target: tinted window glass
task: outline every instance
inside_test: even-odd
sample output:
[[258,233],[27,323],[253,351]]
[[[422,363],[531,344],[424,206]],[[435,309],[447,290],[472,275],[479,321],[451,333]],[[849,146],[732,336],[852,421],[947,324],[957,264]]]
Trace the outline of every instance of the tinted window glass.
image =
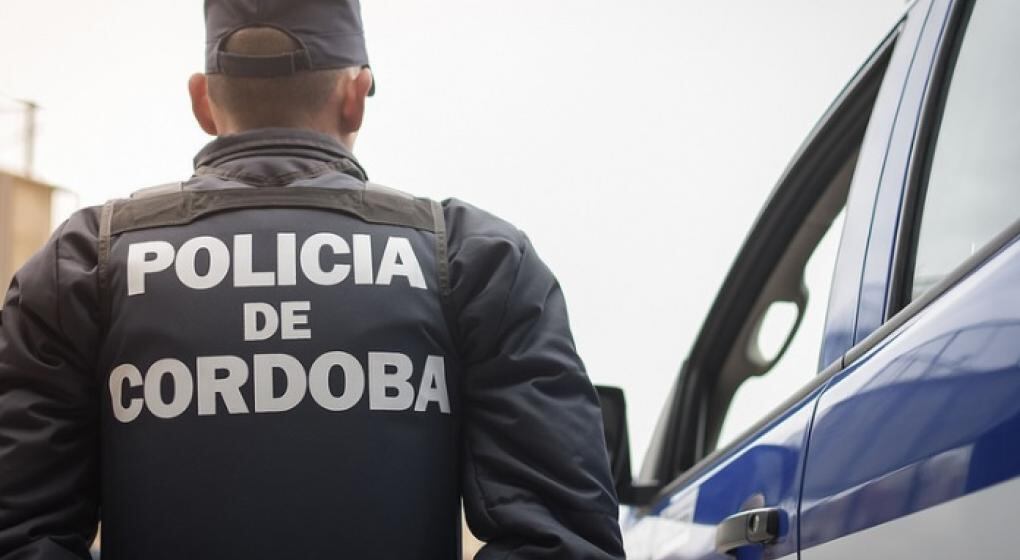
[[[819,349],[821,345],[825,318],[839,241],[846,215],[841,212],[816,247],[801,274],[808,297],[804,318],[798,330],[794,333],[788,349],[771,370],[759,377],[750,377],[741,384],[734,394],[722,425],[716,448],[725,446],[817,375]],[[758,344],[770,353],[784,342],[790,327],[780,317],[760,330]]]
[[1020,20],[1020,3],[1015,0],[978,0],[974,6],[953,67],[931,160],[915,254],[911,300],[919,296],[1020,217],[1020,34],[1016,25]]

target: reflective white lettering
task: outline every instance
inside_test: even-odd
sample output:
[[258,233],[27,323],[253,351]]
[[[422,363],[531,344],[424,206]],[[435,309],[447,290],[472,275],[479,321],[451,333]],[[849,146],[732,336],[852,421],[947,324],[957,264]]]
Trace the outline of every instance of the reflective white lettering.
[[[367,409],[373,411],[405,411],[415,413],[452,414],[444,356],[427,355],[416,384],[411,381],[414,368],[410,356],[395,352],[370,352],[367,356],[367,367],[352,354],[341,351],[330,351],[318,357],[307,371],[296,357],[285,354],[254,354],[250,363],[241,357],[226,355],[196,357],[194,373],[181,361],[169,358],[159,360],[151,365],[143,377],[138,367],[130,364],[119,365],[111,372],[107,381],[114,419],[122,423],[134,422],[147,409],[155,418],[170,419],[189,411],[203,417],[221,414],[276,413],[289,411],[307,402],[305,396],[309,394],[318,406],[329,411],[340,412],[352,409],[367,399]],[[127,392],[141,386],[142,397],[128,397]],[[193,400],[197,403],[195,408],[190,408]]]
[[[243,288],[254,287],[297,286],[299,272],[311,283],[326,286],[338,285],[353,275],[354,285],[390,286],[396,277],[405,277],[410,287],[427,289],[425,276],[410,240],[405,237],[387,237],[378,271],[374,267],[373,237],[367,234],[352,234],[350,242],[335,233],[325,232],[312,234],[298,247],[297,233],[276,233],[276,261],[274,270],[255,270],[255,235],[248,233],[232,235],[232,246],[212,236],[200,236],[185,241],[176,252],[173,245],[163,240],[129,244],[127,259],[127,281],[128,295],[146,294],[146,276],[174,266],[179,281],[189,289],[204,290],[219,286],[230,274],[232,287]],[[349,254],[350,262],[342,262],[338,257]]]
[[[326,353],[316,359],[309,371],[308,384],[308,390],[317,404],[330,411],[341,411],[348,410],[359,402],[363,396],[365,384],[365,374],[360,362],[353,356],[345,352],[336,351]],[[335,367],[339,367],[344,377],[344,392],[339,396],[335,395],[330,391],[329,376]]]
[[390,237],[384,251],[375,284],[382,285],[390,285],[393,276],[405,276],[412,287],[426,289],[425,279],[416,256],[408,239],[401,237]]
[[234,250],[233,254],[234,274],[234,287],[249,287],[272,286],[276,285],[276,274],[271,271],[254,271],[253,234],[234,235]]
[[336,234],[328,233],[318,233],[309,237],[302,246],[300,256],[302,272],[311,282],[321,285],[333,285],[341,283],[350,274],[350,265],[340,264],[335,264],[328,270],[322,267],[321,254],[323,248],[329,247],[334,255],[349,254],[350,248],[347,242]]
[[[222,282],[227,275],[230,264],[230,252],[226,245],[218,239],[210,236],[201,236],[189,240],[182,245],[178,251],[175,266],[178,277],[182,283],[192,289],[199,290],[211,288]],[[197,258],[200,251],[208,252],[209,259],[209,270],[202,276],[197,271]]]
[[288,340],[311,339],[311,331],[307,328],[299,328],[303,325],[308,325],[308,313],[311,309],[311,305],[310,301],[287,301],[281,303],[281,339]]
[[[173,418],[183,413],[189,406],[193,397],[194,385],[191,373],[186,365],[177,359],[162,359],[152,364],[146,374],[144,382],[143,393],[146,406],[153,415],[159,418]],[[168,402],[163,399],[162,381],[165,375],[170,375],[173,388],[173,398]]]
[[[275,334],[279,326],[279,317],[274,307],[268,303],[258,302],[250,302],[243,305],[244,335],[244,341],[256,341],[267,340]],[[258,327],[261,321],[263,327]]]
[[[198,386],[197,395],[199,416],[216,414],[217,394],[221,397],[229,414],[239,414],[248,412],[248,408],[241,394],[241,386],[248,381],[249,373],[248,366],[241,358],[234,356],[211,356],[197,358],[197,374]],[[216,376],[219,371],[228,372],[224,378]]]
[[277,239],[277,283],[281,286],[292,286],[296,285],[296,257],[297,253],[296,248],[296,234],[292,233],[279,233]]
[[371,239],[371,235],[361,234],[352,235],[353,245],[354,269],[355,283],[359,285],[371,285],[373,282],[373,255]]
[[174,248],[170,243],[163,241],[150,241],[152,242],[133,243],[129,245],[127,261],[127,273],[128,295],[131,296],[145,293],[145,276],[150,273],[164,271],[173,264],[174,256]]
[[445,374],[445,362],[443,357],[430,355],[426,360],[414,409],[420,412],[427,411],[429,402],[437,402],[441,413],[450,414],[450,406]]
[[[412,373],[412,364],[410,358],[404,354],[389,352],[369,352],[368,357],[369,391],[369,409],[374,410],[405,410],[411,407],[414,397],[414,388],[408,381]],[[396,394],[390,394],[392,389]]]
[[[292,409],[299,404],[306,394],[308,380],[305,375],[304,368],[296,358],[283,354],[256,354],[254,358],[254,409],[255,413],[270,412],[282,412]],[[282,392],[276,389],[274,371],[283,371],[286,380]]]
[[143,380],[141,373],[135,366],[128,364],[117,366],[111,373],[108,381],[114,418],[123,423],[127,423],[136,419],[142,411],[144,404],[142,398],[131,398],[127,405],[124,404],[124,394],[125,384],[130,388],[142,386]]

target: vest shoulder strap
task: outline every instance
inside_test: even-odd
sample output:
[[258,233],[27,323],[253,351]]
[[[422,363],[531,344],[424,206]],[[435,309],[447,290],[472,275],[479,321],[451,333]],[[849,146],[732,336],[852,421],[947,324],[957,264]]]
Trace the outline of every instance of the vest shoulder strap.
[[413,195],[400,190],[373,182],[365,182],[365,189],[368,191],[386,194],[410,200],[416,199]]
[[178,181],[144,188],[134,192],[130,196],[131,199],[140,199],[149,198],[165,194],[183,192],[183,182]]
[[455,310],[451,295],[451,287],[449,265],[447,232],[444,213],[442,206],[439,202],[431,200],[431,207],[434,223],[434,234],[436,246],[436,256],[440,303],[447,330],[456,348],[461,349],[461,344],[457,319],[458,315]]

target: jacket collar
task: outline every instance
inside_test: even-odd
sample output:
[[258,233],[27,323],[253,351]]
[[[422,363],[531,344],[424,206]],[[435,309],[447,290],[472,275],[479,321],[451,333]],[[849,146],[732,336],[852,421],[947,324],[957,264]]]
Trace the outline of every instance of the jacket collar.
[[364,181],[368,179],[364,169],[349,150],[333,137],[309,130],[285,128],[264,128],[218,137],[203,148],[193,159],[197,175],[211,174],[231,176],[262,177],[268,179],[299,175],[331,167]]

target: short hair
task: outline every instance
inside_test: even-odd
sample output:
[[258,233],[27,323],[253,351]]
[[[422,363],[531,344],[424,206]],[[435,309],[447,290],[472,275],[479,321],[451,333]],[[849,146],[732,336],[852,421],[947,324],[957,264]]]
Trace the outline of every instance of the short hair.
[[[331,69],[298,72],[289,76],[264,78],[230,76],[218,73],[208,75],[208,89],[210,98],[233,118],[240,128],[247,129],[270,127],[291,127],[306,124],[323,108],[335,89],[344,69]],[[299,43],[288,34],[273,27],[252,27],[238,30],[229,37],[224,45],[224,51],[238,54],[253,55],[275,55],[291,52],[300,48]]]

